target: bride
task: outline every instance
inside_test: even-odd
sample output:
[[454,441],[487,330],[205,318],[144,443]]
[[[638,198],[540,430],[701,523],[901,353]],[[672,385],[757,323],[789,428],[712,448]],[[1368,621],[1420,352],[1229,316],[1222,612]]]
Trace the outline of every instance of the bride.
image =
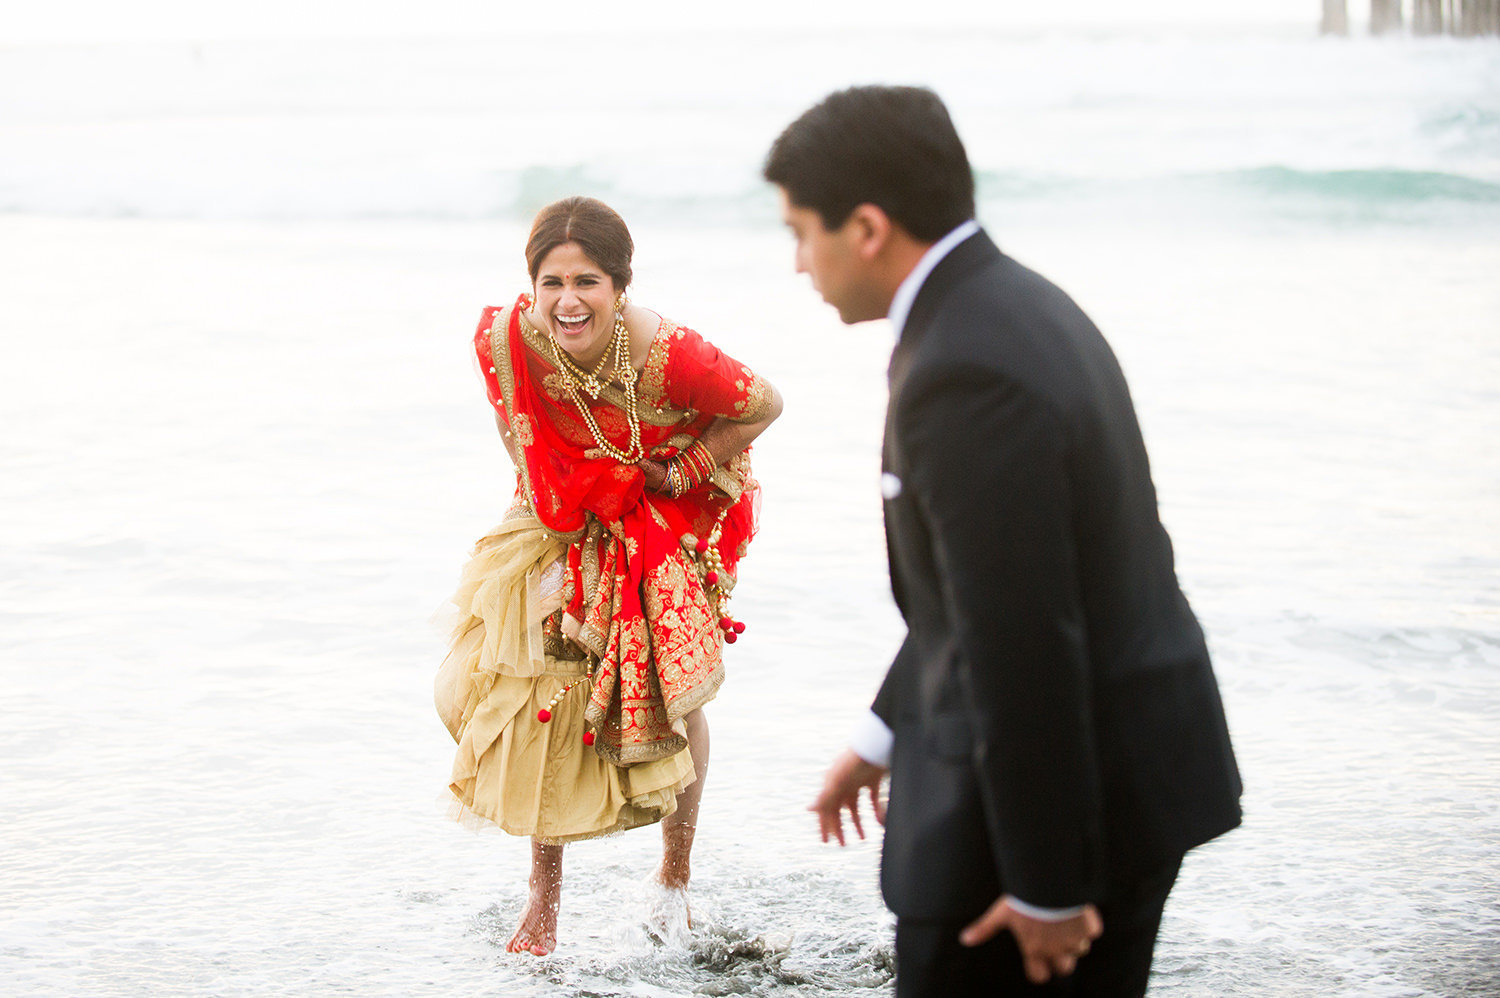
[[450,786],[465,815],[532,839],[528,902],[507,950],[543,955],[555,948],[564,843],[660,821],[664,848],[656,882],[685,898],[697,815],[709,761],[709,729],[703,710],[724,679],[723,651],[745,628],[728,611],[738,565],[755,531],[758,485],[751,476],[749,446],[782,411],[775,388],[692,331],[626,299],[634,243],[620,215],[596,199],[575,196],[547,206],[535,218],[525,253],[533,288],[509,307],[484,309],[473,343],[502,438],[516,470],[516,495],[502,523],[476,544],[454,599],[460,615],[435,687],[438,710],[458,746]]

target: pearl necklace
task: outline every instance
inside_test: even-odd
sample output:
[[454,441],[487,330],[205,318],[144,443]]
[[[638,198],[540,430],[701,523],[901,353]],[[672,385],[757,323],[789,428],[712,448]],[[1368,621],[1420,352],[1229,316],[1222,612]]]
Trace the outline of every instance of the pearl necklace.
[[[570,396],[580,412],[600,450],[622,464],[634,464],[644,458],[645,452],[641,444],[641,430],[637,407],[636,385],[639,376],[630,363],[629,342],[622,312],[616,311],[612,347],[606,351],[593,373],[584,372],[561,347],[549,329],[549,338],[557,365]],[[605,386],[598,378],[610,353],[614,356],[614,378],[623,385],[626,402],[625,410],[630,433],[629,451],[622,451],[611,442],[602,431],[588,406],[579,395],[580,388],[596,401]]]

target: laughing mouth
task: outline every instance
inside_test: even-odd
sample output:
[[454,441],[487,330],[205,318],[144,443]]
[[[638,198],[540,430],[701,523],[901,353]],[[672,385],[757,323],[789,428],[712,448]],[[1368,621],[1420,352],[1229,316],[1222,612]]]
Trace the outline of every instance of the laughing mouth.
[[555,318],[560,328],[565,332],[577,334],[582,331],[588,323],[591,317],[588,313],[577,316],[556,315]]

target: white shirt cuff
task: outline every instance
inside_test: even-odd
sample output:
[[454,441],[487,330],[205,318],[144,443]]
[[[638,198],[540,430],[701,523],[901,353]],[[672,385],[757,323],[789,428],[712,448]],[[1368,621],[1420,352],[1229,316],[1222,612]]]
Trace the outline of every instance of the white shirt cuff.
[[1077,906],[1065,908],[1045,908],[1031,905],[1011,895],[1010,900],[1010,906],[1021,914],[1037,920],[1049,922],[1061,922],[1082,914],[1086,906]]
[[849,739],[850,748],[861,758],[867,762],[884,768],[889,768],[893,738],[893,732],[874,711],[867,711],[856,723]]

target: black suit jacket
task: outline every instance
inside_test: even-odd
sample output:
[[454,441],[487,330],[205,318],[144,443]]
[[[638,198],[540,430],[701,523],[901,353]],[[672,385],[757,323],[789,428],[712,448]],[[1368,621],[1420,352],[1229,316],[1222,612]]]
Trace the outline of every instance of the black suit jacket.
[[884,452],[885,518],[892,584],[909,631],[873,705],[895,733],[881,881],[886,900],[897,916],[968,918],[1006,891],[1034,905],[1061,907],[1099,900],[1107,883],[1155,870],[1238,823],[1240,783],[1203,634],[1177,583],[1170,541],[1160,522],[1143,441],[1122,372],[1097,328],[1060,289],[1008,258],[981,232],[952,249],[922,285],[892,358]]

